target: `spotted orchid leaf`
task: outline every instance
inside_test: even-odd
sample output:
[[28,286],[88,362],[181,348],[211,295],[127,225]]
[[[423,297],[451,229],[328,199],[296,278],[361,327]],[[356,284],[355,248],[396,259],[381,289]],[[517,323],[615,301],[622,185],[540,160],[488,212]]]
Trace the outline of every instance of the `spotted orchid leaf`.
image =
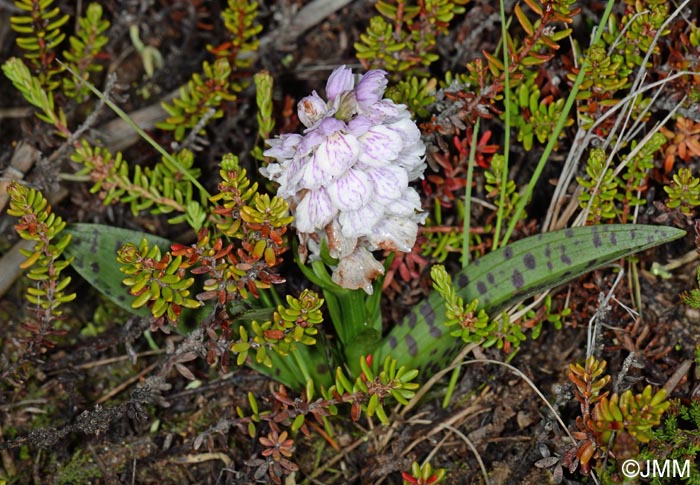
[[[479,307],[494,317],[501,310],[539,292],[562,285],[581,275],[615,261],[623,257],[682,237],[686,231],[668,227],[639,225],[605,225],[574,228],[542,234],[518,241],[476,260],[453,278],[457,295],[467,302],[478,299]],[[422,370],[424,379],[444,367],[462,348],[462,341],[451,336],[446,321],[444,301],[435,290],[393,328],[374,353],[375,362],[382,362],[387,355],[393,355],[401,365]]]

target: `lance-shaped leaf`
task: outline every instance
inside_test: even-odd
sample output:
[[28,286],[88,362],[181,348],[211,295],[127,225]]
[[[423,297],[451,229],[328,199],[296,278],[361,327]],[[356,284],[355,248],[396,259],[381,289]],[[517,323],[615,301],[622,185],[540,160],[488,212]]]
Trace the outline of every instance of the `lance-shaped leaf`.
[[[467,302],[478,299],[480,307],[493,316],[506,307],[544,290],[564,284],[579,276],[630,254],[682,237],[686,231],[668,227],[637,225],[603,225],[567,229],[538,235],[518,241],[476,260],[453,278],[457,295]],[[393,355],[401,365],[422,370],[422,379],[437,372],[456,356],[463,345],[462,341],[451,336],[446,321],[444,300],[434,291],[393,328],[374,353],[375,362],[382,362],[387,355]]]

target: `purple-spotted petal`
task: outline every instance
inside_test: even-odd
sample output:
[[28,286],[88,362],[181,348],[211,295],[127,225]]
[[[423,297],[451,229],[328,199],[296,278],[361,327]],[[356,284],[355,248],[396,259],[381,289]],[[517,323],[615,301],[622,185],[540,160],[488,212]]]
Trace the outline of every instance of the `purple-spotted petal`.
[[304,98],[298,103],[298,116],[300,121],[309,129],[314,123],[323,118],[327,110],[326,103],[314,90],[311,95]]
[[327,189],[332,202],[341,211],[357,210],[366,204],[372,196],[373,192],[371,183],[368,176],[363,171],[350,169],[342,176],[333,182]]
[[353,90],[354,84],[354,80],[352,70],[345,66],[340,66],[333,71],[329,77],[326,86],[326,95],[329,100],[333,100],[344,92]]
[[360,161],[371,166],[382,166],[395,160],[402,148],[402,143],[400,135],[395,131],[380,125],[372,127],[367,133],[358,138],[362,144],[362,152],[360,155]]
[[295,221],[298,231],[305,233],[311,233],[326,226],[335,216],[337,210],[333,208],[331,201],[324,189],[309,191],[299,203],[295,212]]
[[362,108],[365,108],[381,100],[383,94],[387,85],[386,72],[382,70],[372,70],[363,75],[359,82],[355,91],[357,101]]
[[346,172],[356,161],[360,153],[360,143],[354,136],[338,132],[328,137],[317,149],[314,155],[314,161],[317,168],[332,178],[340,175]]

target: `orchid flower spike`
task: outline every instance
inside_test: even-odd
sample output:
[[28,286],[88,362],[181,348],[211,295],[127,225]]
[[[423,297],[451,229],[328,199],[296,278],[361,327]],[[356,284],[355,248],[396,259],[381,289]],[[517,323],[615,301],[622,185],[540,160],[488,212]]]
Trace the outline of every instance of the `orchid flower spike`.
[[423,176],[425,148],[418,129],[405,105],[399,105],[382,96],[387,86],[386,71],[372,70],[361,76],[353,76],[350,68],[342,66],[333,71],[326,84],[326,101],[314,91],[298,103],[298,117],[306,128],[303,134],[285,134],[267,141],[270,147],[264,154],[277,160],[261,170],[263,175],[279,184],[278,195],[288,201],[292,209],[299,238],[302,262],[308,257],[319,258],[322,244],[326,244],[332,257],[339,261],[333,272],[332,279],[342,287],[353,289],[361,288],[371,295],[373,279],[385,271],[370,251],[381,250],[411,251],[416,239],[419,224],[424,222],[426,215],[421,212],[421,202],[418,194],[408,183]]

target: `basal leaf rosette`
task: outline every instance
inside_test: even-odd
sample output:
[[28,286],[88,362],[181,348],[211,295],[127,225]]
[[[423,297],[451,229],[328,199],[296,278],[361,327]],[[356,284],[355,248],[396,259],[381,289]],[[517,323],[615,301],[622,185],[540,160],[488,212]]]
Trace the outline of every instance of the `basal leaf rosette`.
[[362,288],[368,293],[372,293],[372,280],[383,272],[383,267],[370,252],[381,249],[409,252],[414,245],[419,224],[424,221],[419,194],[408,184],[423,175],[425,147],[418,129],[405,105],[400,105],[382,97],[387,84],[385,71],[373,70],[360,77],[353,76],[351,70],[343,65],[332,72],[326,86],[327,102],[315,92],[298,103],[298,117],[306,127],[303,134],[285,134],[267,141],[270,147],[264,154],[277,160],[261,170],[263,175],[279,184],[278,195],[288,201],[293,213],[300,242],[300,255],[303,262],[309,255],[313,259],[319,258],[321,245],[325,242],[332,257],[339,260],[333,271],[333,280],[342,287],[353,289]]

